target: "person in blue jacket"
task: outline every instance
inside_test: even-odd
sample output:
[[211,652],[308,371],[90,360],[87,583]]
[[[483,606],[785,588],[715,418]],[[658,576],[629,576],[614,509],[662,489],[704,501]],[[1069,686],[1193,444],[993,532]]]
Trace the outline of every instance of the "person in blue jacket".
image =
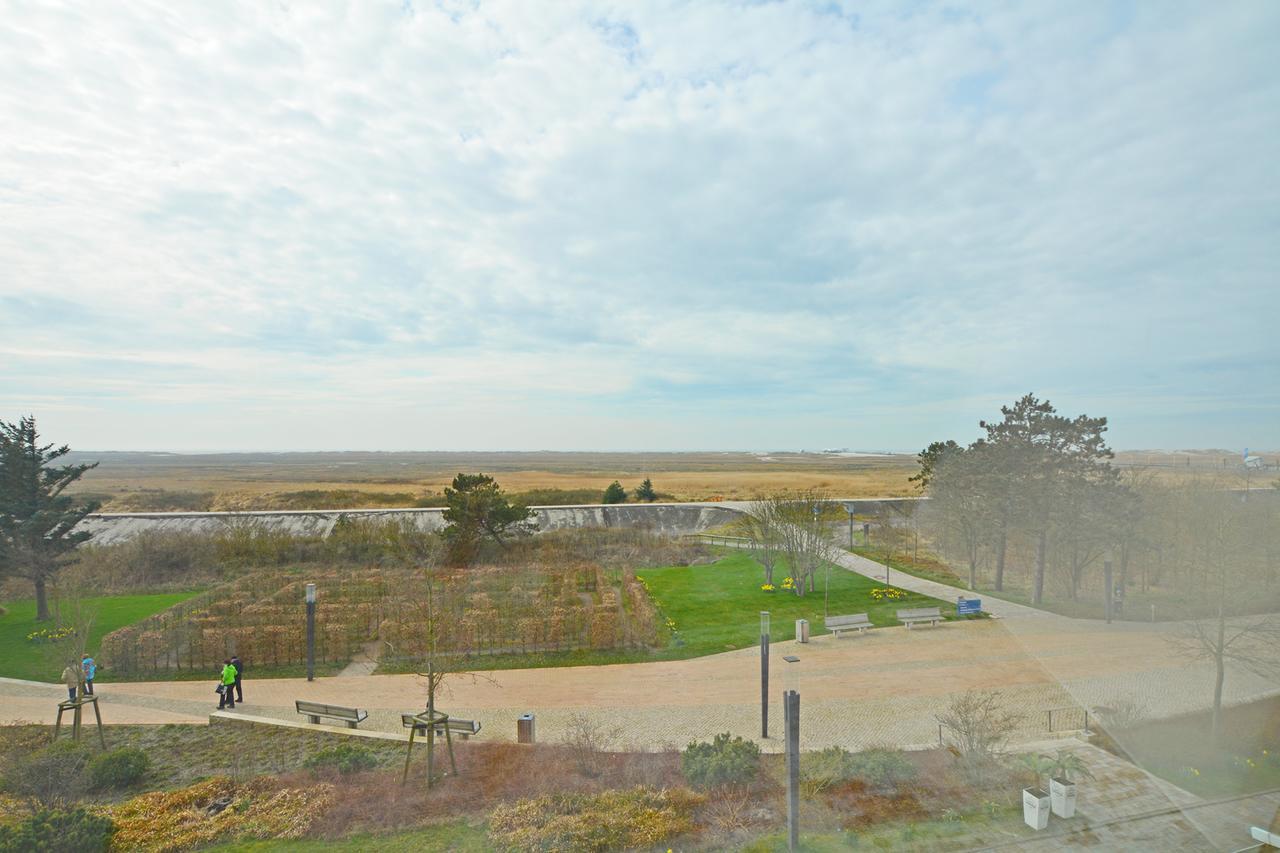
[[93,657],[87,654],[83,654],[81,664],[84,687],[86,695],[93,695],[94,691],[93,686],[96,673],[96,663]]

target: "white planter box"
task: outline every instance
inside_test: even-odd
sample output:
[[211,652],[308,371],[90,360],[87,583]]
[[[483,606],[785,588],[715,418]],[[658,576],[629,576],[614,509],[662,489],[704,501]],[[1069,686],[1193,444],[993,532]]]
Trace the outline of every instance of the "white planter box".
[[1070,818],[1074,816],[1076,808],[1077,792],[1077,784],[1064,780],[1050,779],[1050,788],[1051,809],[1053,814],[1062,818]]
[[1050,795],[1041,789],[1040,788],[1023,789],[1023,802],[1024,822],[1033,829],[1042,830],[1047,827],[1050,810]]

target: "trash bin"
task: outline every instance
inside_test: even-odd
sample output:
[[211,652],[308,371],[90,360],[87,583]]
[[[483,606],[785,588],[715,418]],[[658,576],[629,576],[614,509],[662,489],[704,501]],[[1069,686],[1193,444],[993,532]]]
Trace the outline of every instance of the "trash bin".
[[795,636],[799,643],[809,643],[809,623],[807,619],[796,619]]
[[530,744],[535,743],[535,716],[530,712],[519,717],[517,721],[517,737],[518,743]]

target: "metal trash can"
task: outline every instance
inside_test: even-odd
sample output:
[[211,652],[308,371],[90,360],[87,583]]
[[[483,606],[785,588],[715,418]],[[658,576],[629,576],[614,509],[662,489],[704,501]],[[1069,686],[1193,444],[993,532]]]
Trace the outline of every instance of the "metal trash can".
[[517,721],[517,739],[518,743],[527,744],[535,743],[535,716],[530,712],[519,717]]
[[797,619],[795,633],[796,638],[799,643],[809,643],[809,623],[807,619]]

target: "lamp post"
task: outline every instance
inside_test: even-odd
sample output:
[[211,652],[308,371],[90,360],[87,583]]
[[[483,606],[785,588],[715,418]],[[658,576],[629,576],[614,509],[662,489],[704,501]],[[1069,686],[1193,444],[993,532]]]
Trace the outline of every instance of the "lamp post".
[[786,689],[784,693],[785,751],[787,806],[788,851],[799,850],[799,804],[800,758],[799,735],[800,731],[799,657],[791,655],[783,657],[787,664],[785,677]]
[[314,680],[314,651],[316,596],[316,584],[308,583],[305,588],[306,616],[307,674],[307,680],[310,682]]
[[769,611],[760,611],[760,618],[761,680],[761,738],[768,738],[769,665],[770,619]]

